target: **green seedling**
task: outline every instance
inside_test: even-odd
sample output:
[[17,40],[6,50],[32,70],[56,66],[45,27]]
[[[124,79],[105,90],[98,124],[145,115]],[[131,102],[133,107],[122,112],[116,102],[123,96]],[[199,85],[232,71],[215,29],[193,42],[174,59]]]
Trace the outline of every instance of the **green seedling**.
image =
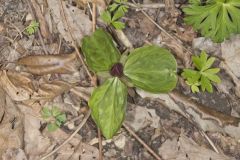
[[39,27],[39,23],[35,20],[31,21],[32,22],[28,25],[30,26],[27,26],[25,30],[28,35],[32,35],[32,34],[36,33]]
[[202,91],[205,91],[206,90],[211,93],[213,92],[212,82],[218,83],[222,82],[221,81],[218,75],[215,75],[221,70],[218,68],[211,68],[211,67],[215,60],[215,58],[213,57],[208,58],[208,56],[203,50],[200,55],[201,56],[193,56],[192,58],[193,64],[194,62],[195,69],[184,69],[182,76],[185,80],[186,78],[186,83],[190,86],[193,93],[200,92],[199,87],[201,87]]
[[108,6],[107,10],[104,11],[101,15],[101,19],[106,23],[109,25],[111,25],[115,28],[120,30],[125,28],[125,24],[123,22],[119,21],[128,11],[128,6],[124,5],[123,3],[127,2],[127,0],[115,0],[114,3]]
[[61,125],[65,123],[66,119],[66,114],[61,112],[57,107],[52,107],[54,108],[50,109],[46,107],[44,107],[41,111],[42,118],[47,121],[47,127],[48,131],[52,132],[57,130],[57,129],[62,126]]
[[236,34],[240,33],[240,1],[238,0],[205,0],[203,4],[201,0],[190,0],[190,5],[183,9],[183,10],[186,15],[185,20],[186,24],[191,25],[192,25],[194,29],[198,31],[204,36],[208,38],[210,38],[215,42],[223,42],[224,40],[229,38],[232,34]]
[[127,97],[127,87],[135,86],[135,87],[154,93],[165,93],[170,91],[176,87],[177,79],[176,73],[177,65],[175,58],[168,50],[154,45],[144,46],[131,51],[129,55],[125,54],[121,55],[118,49],[116,48],[110,35],[102,29],[97,29],[93,35],[83,38],[82,46],[82,50],[85,56],[88,67],[100,77],[104,77],[106,81],[94,90],[88,103],[92,111],[91,115],[93,119],[102,132],[104,136],[108,139],[114,136],[121,126],[125,116]]

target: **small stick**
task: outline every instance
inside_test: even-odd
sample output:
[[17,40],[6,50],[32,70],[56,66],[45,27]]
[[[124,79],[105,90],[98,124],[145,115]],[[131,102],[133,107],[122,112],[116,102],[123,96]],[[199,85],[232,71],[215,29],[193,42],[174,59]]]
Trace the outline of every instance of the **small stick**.
[[98,137],[99,151],[99,160],[103,160],[102,147],[102,142],[101,131],[99,127],[98,128]]
[[144,146],[144,148],[146,148],[148,152],[152,154],[152,156],[154,156],[157,160],[161,160],[162,159],[158,156],[160,155],[158,155],[144,142],[131,128],[125,123],[123,123],[123,127],[135,138],[138,142]]
[[89,110],[82,121],[77,128],[71,135],[71,136],[68,137],[62,144],[46,155],[39,160],[44,160],[51,156],[56,152],[62,147],[70,141],[81,129],[87,121],[91,113],[91,110]]

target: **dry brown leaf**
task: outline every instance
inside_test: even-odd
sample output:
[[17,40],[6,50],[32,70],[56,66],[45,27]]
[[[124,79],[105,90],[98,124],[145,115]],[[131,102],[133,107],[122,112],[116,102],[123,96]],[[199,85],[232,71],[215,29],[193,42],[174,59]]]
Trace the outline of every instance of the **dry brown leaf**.
[[39,100],[48,99],[52,99],[71,89],[74,86],[66,82],[62,81],[54,80],[56,81],[54,81],[47,83],[40,84],[38,91],[34,93],[34,95],[32,97],[33,100]]
[[19,59],[17,63],[18,64],[23,66],[23,70],[37,75],[52,74],[56,73],[67,74],[73,73],[77,71],[77,57],[75,53],[75,52],[70,54],[50,55],[41,55],[29,56]]
[[[190,120],[191,121],[193,121],[204,131],[216,132],[225,133],[239,141],[240,137],[240,118],[235,117],[218,112],[208,107],[201,105],[197,104],[189,99],[188,97],[179,96],[173,92],[169,94],[152,94],[141,90],[137,90],[137,92],[141,97],[146,98],[153,98],[160,99],[159,103],[160,101],[164,106],[169,108],[171,110],[175,111],[179,113]],[[183,105],[179,105],[179,103],[181,104]],[[188,118],[191,117],[190,119]]]
[[31,79],[25,75],[17,72],[2,70],[4,71],[0,71],[0,85],[4,90],[13,100],[18,101],[22,101],[30,99],[30,98],[34,91],[34,89],[31,82]]
[[209,149],[199,145],[191,139],[185,136],[186,135],[182,135],[178,138],[180,139],[175,138],[172,140],[166,140],[161,146],[159,150],[159,154],[161,155],[163,159],[186,160],[231,160],[235,160],[235,158],[229,157],[223,154],[219,154]]
[[[47,0],[47,1],[49,8],[52,12],[52,17],[54,21],[57,25],[57,28],[59,32],[67,42],[69,42],[73,44],[76,42],[78,43],[78,46],[80,46],[81,40],[85,35],[89,35],[91,33],[92,29],[92,24],[85,12],[76,7],[67,5],[66,2],[62,1],[63,6],[61,5],[61,1],[59,0]],[[72,39],[69,32],[68,27],[70,28],[73,38],[75,42],[72,42]],[[63,12],[62,10],[63,7]]]
[[[2,117],[0,125],[0,159],[1,159],[3,154],[5,153],[7,149],[14,148],[22,148],[23,144],[23,130],[22,115],[20,114],[18,109],[12,101],[10,97],[6,96],[5,98],[5,96],[1,94],[1,97],[0,97],[4,102],[4,103],[0,105],[4,105],[5,112],[4,117]],[[0,92],[3,93],[2,91]]]

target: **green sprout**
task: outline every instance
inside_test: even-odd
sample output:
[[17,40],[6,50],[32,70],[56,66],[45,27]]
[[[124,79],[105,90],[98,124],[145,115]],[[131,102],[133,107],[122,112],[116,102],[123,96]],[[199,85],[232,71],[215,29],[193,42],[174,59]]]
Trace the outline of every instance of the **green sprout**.
[[57,130],[57,129],[62,126],[61,125],[65,123],[66,119],[66,114],[61,112],[57,107],[53,107],[52,109],[46,108],[48,107],[43,107],[43,109],[41,111],[42,118],[47,121],[47,127],[48,131],[52,132]]

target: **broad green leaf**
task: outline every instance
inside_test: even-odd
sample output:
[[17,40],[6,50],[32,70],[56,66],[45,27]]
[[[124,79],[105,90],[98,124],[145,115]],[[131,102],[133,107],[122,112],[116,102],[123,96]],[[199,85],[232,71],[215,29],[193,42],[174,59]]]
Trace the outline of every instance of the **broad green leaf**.
[[182,77],[186,79],[190,79],[195,82],[196,81],[198,81],[199,80],[201,76],[200,72],[190,69],[184,69],[182,75]]
[[214,82],[219,83],[221,82],[221,80],[217,75],[208,73],[206,72],[201,73],[204,74],[202,75],[208,78],[208,79]]
[[121,5],[119,8],[118,6],[118,8],[114,14],[112,18],[112,21],[115,21],[119,19],[125,15],[125,11],[123,7],[125,7]]
[[115,133],[119,130],[121,126],[125,116],[126,103],[127,97],[127,88],[116,76],[115,78],[111,78],[107,80],[99,87],[95,89],[89,101],[89,107],[91,108],[92,112],[91,114],[98,127],[101,129],[103,135],[108,139],[113,137]]
[[44,119],[50,118],[51,116],[51,112],[49,108],[45,107],[43,107],[42,111],[41,109],[41,114]]
[[209,69],[203,72],[207,73],[214,74],[215,74],[219,72],[220,70],[220,68],[212,68],[210,69]]
[[192,25],[195,30],[200,31],[203,36],[211,38],[214,42],[221,42],[225,39],[229,38],[231,34],[233,34],[240,33],[240,8],[239,10],[240,5],[240,1],[238,0],[207,0],[205,5],[203,5],[196,0],[191,0],[192,3],[187,7],[183,9],[186,15],[185,19],[184,19],[187,24]]
[[57,116],[56,115],[56,120],[62,123],[64,123],[65,122],[67,118],[66,119],[66,114],[63,113],[61,114]]
[[216,58],[212,57],[210,58],[209,58],[201,70],[204,71],[210,68],[214,62],[216,60],[214,59]]
[[61,111],[58,109],[60,108],[54,107],[52,109],[52,115],[55,117],[61,114]]
[[117,9],[117,7],[120,5],[118,4],[114,3],[110,5],[109,6],[109,11],[112,12]]
[[57,131],[56,130],[60,127],[55,123],[49,123],[48,125],[47,123],[47,128],[49,132]]
[[108,11],[103,11],[100,17],[101,17],[101,18],[105,23],[110,24],[111,24],[112,21],[111,17],[111,13]]
[[115,28],[119,30],[124,29],[125,28],[125,24],[124,23],[119,21],[114,21],[116,22],[112,22],[112,24],[114,27]]
[[164,92],[168,92],[175,88],[177,82],[177,78],[176,74],[177,64],[175,59],[173,55],[167,50],[163,48],[153,45],[149,46],[146,46],[136,49],[129,55],[127,60],[124,66],[124,73],[132,82],[135,86],[147,91],[155,93]]
[[191,89],[193,93],[199,92],[199,90],[198,86],[194,85],[193,86],[192,84]]
[[213,91],[212,85],[210,81],[207,77],[203,76],[201,78],[201,85],[202,91],[205,91],[206,90],[210,93],[214,92]]
[[87,63],[91,70],[95,71],[96,72],[108,71],[111,69],[112,65],[118,62],[120,58],[120,54],[118,50],[114,45],[112,38],[108,33],[101,29],[97,29],[92,36],[87,36],[84,38],[83,39],[82,46],[82,50],[85,56],[86,60]]

